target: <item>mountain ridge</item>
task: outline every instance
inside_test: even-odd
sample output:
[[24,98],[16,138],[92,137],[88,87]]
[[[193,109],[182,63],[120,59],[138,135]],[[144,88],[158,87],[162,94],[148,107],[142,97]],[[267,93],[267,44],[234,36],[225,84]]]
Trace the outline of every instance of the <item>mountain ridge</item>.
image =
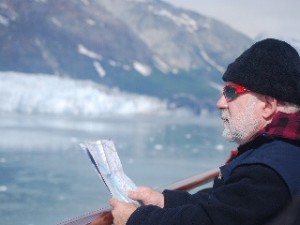
[[189,106],[196,112],[205,107],[214,108],[214,102],[219,95],[219,91],[212,84],[221,84],[221,75],[229,62],[252,43],[250,39],[222,23],[194,12],[178,8],[159,0],[138,1],[132,0],[99,0],[95,1],[87,0],[67,0],[51,1],[43,0],[29,1],[3,0],[0,6],[0,40],[2,44],[0,54],[0,71],[16,71],[28,73],[43,73],[69,77],[76,79],[85,79],[130,92],[149,95],[169,100],[173,107]]

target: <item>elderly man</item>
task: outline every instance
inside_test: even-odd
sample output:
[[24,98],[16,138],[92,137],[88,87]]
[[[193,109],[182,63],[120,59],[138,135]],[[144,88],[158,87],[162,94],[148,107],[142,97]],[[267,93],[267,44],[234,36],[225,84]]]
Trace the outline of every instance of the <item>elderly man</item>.
[[222,96],[218,101],[217,105],[221,112],[221,117],[224,123],[224,137],[239,144],[237,153],[228,163],[220,168],[220,175],[215,180],[210,193],[200,191],[194,194],[190,194],[186,192],[165,190],[162,194],[146,187],[140,187],[137,191],[128,193],[130,198],[141,201],[145,204],[139,207],[133,204],[125,203],[112,198],[110,202],[113,209],[114,225],[185,225],[189,224],[200,225],[261,225],[269,221],[281,211],[295,198],[300,195],[300,60],[297,51],[287,43],[276,39],[266,39],[256,43],[243,53],[232,63],[228,67],[223,76],[225,83]]

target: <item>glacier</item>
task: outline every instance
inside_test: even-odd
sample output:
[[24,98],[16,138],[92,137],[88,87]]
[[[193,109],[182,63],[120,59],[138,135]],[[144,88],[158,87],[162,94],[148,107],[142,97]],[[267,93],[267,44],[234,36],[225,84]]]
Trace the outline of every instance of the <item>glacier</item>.
[[[7,72],[0,72],[0,112],[32,114],[43,114],[86,117],[99,117],[105,115],[119,115],[156,114],[160,114],[165,115],[170,113],[174,113],[174,110],[169,110],[167,102],[157,98],[134,94],[123,92],[115,88],[109,88],[91,81],[78,80],[46,74],[27,74],[9,71]],[[176,112],[179,113],[186,113],[184,112]]]

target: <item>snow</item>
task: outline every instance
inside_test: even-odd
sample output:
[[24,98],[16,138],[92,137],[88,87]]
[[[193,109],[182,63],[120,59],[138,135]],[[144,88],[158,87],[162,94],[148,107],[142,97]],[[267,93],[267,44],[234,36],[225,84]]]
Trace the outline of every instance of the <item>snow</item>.
[[205,61],[217,70],[222,74],[225,72],[225,68],[219,65],[211,58],[209,56],[204,50],[201,50],[201,55]]
[[86,18],[86,23],[91,26],[94,26],[96,24],[95,20],[88,18],[87,20]]
[[102,60],[102,56],[96,53],[91,50],[88,49],[84,46],[80,44],[78,46],[78,51],[79,53],[88,57],[92,59],[101,60]]
[[160,114],[165,115],[170,112],[167,107],[167,103],[155,98],[145,96],[126,93],[120,91],[116,89],[111,89],[89,81],[81,81],[49,75],[41,74],[28,74],[13,72],[0,72],[0,112],[34,114],[66,115],[84,117],[96,117],[108,115],[124,115],[151,114]]
[[53,24],[60,28],[62,27],[62,23],[56,18],[55,17],[51,17],[50,20]]
[[119,66],[119,63],[113,60],[109,60],[109,62],[110,66],[115,67]]
[[9,22],[4,16],[0,15],[0,24],[5,25],[3,26],[8,26],[9,24]]
[[168,73],[171,69],[167,64],[168,63],[166,63],[157,56],[155,56],[154,59],[156,63],[156,65],[160,71],[164,73]]
[[152,7],[149,7],[148,9],[150,12],[151,10],[153,14],[164,17],[174,22],[177,26],[181,27],[185,27],[189,32],[194,32],[198,30],[198,26],[196,21],[191,18],[186,14],[184,14],[184,13],[179,16],[173,14],[169,11],[164,9],[162,10],[156,10]]
[[94,61],[94,63],[93,64],[97,72],[101,78],[105,77],[106,76],[106,72],[102,66],[98,61]]
[[150,67],[146,65],[136,61],[134,62],[133,63],[133,68],[142,75],[144,76],[148,76],[151,75],[151,71],[152,72]]

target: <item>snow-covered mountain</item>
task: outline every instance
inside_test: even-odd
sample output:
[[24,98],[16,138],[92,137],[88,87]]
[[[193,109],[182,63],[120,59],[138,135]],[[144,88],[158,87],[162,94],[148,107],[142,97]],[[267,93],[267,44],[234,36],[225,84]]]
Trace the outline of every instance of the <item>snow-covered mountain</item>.
[[217,83],[221,83],[220,76],[230,62],[252,43],[250,39],[225,24],[194,12],[178,8],[159,0],[59,0],[55,1],[45,0],[2,0],[0,4],[0,71],[16,71],[26,73],[36,73],[51,74],[62,77],[91,80],[109,87],[115,87],[130,92],[153,96],[168,100],[176,106],[190,106],[197,112],[201,108],[213,108],[220,91],[215,88]]

